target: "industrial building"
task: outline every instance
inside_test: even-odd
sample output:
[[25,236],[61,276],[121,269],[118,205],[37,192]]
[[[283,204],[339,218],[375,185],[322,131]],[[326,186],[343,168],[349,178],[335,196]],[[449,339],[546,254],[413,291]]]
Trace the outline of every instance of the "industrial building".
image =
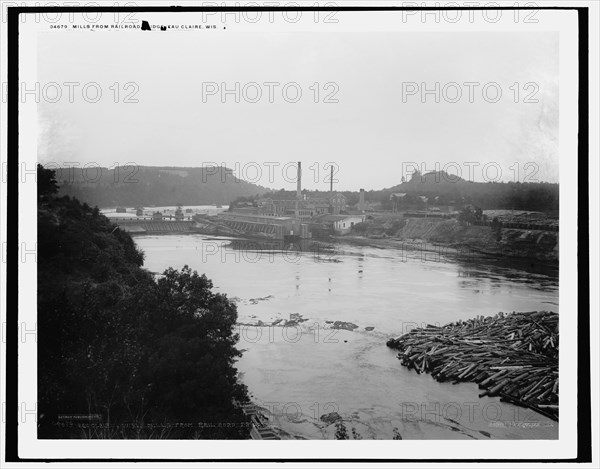
[[315,223],[319,223],[329,225],[334,234],[341,235],[350,233],[355,224],[364,222],[366,217],[364,214],[357,214],[339,215],[327,214],[316,217],[313,221]]
[[[240,223],[246,223],[245,227],[250,231],[259,231],[271,234],[278,238],[285,236],[298,236],[303,239],[311,236],[308,226],[309,221],[312,224],[329,225],[332,231],[341,234],[349,232],[354,224],[364,220],[364,216],[356,215],[344,215],[347,209],[345,196],[341,193],[333,191],[333,180],[331,181],[329,194],[317,197],[310,197],[302,193],[302,173],[301,162],[298,162],[296,195],[292,198],[279,199],[275,196],[258,199],[256,206],[235,208],[231,211],[221,213],[218,218],[231,226],[237,222],[237,230],[241,227]],[[359,206],[364,212],[364,190],[361,189]],[[259,224],[273,226],[273,228],[260,228]],[[326,217],[330,215],[335,218]]]

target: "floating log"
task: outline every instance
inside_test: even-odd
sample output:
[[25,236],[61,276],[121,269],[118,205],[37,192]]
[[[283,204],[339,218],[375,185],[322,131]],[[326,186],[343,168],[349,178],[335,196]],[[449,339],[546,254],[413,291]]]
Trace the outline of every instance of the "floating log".
[[481,316],[471,319],[448,324],[442,327],[430,326],[414,329],[400,337],[391,339],[386,343],[389,347],[399,350],[398,357],[404,366],[414,369],[419,373],[429,372],[437,381],[476,382],[483,391],[480,395],[501,396],[501,400],[532,409],[558,421],[558,361],[559,345],[558,314],[545,311],[525,313],[499,314],[487,317]]

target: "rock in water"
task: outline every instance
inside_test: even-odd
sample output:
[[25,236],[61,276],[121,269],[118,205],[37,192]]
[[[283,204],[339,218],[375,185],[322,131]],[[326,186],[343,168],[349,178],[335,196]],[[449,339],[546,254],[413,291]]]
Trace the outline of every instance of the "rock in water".
[[342,417],[336,412],[330,412],[332,413],[325,414],[320,417],[320,420],[328,424],[332,424],[342,419]]
[[352,331],[358,327],[357,325],[349,322],[341,321],[335,321],[332,326],[332,328],[337,329],[342,329],[350,331]]

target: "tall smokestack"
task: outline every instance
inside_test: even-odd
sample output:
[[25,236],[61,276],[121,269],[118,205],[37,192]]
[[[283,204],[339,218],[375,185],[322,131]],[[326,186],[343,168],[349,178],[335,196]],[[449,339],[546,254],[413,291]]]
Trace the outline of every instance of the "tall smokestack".
[[330,193],[334,192],[333,191],[333,178],[334,170],[333,165],[331,165],[330,178]]
[[366,211],[365,210],[365,192],[363,188],[360,189],[359,199],[358,210],[360,210],[362,212]]
[[301,192],[302,188],[301,183],[301,162],[298,162],[297,165],[297,199],[301,200],[300,199],[302,198],[302,194]]

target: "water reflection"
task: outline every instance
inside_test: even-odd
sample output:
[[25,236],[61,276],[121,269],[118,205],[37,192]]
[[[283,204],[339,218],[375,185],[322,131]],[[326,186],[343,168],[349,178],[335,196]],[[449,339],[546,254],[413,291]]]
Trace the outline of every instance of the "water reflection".
[[[558,266],[518,259],[506,258],[499,259],[479,256],[471,251],[451,251],[445,246],[429,245],[426,250],[421,246],[410,244],[402,244],[384,251],[379,247],[354,246],[343,243],[326,243],[309,240],[300,240],[293,242],[287,242],[276,240],[263,240],[229,239],[226,248],[242,252],[253,252],[265,254],[284,254],[288,260],[294,261],[302,257],[309,258],[317,262],[341,262],[344,257],[356,257],[358,278],[362,278],[365,261],[369,258],[389,259],[398,262],[418,261],[422,263],[424,268],[435,269],[437,265],[452,263],[456,268],[457,275],[460,279],[489,279],[492,288],[501,288],[506,279],[525,283],[536,289],[544,291],[552,291],[558,287]],[[460,284],[467,288],[476,287],[477,283],[461,280]]]

